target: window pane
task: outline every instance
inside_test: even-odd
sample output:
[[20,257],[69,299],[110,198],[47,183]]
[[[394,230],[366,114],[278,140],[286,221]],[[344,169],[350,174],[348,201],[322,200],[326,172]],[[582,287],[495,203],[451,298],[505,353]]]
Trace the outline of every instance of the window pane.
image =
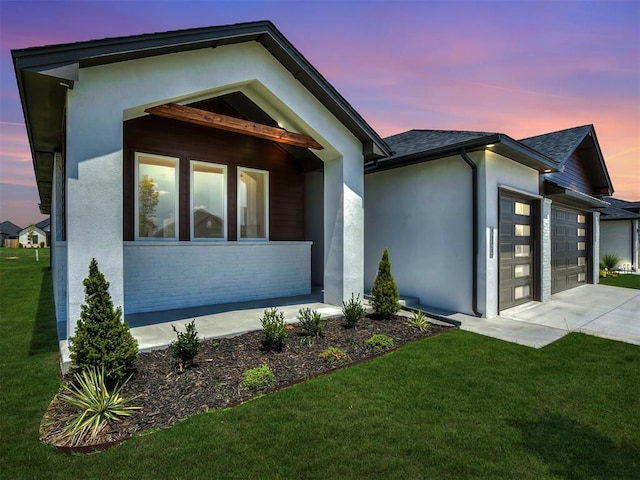
[[586,274],[584,273],[579,273],[578,276],[578,282],[584,282],[586,279]]
[[578,266],[582,266],[586,265],[586,257],[578,257]]
[[191,186],[192,204],[192,238],[225,238],[226,230],[225,226],[226,214],[226,167],[217,165],[198,162],[192,162],[192,182]]
[[514,268],[514,278],[518,278],[531,275],[530,274],[530,266],[529,264],[526,264],[522,265],[515,265]]
[[515,254],[514,252],[515,257],[526,257],[530,256],[530,246],[528,245],[515,245]]
[[519,202],[515,202],[515,214],[527,216],[530,216],[530,205],[528,204],[523,203]]
[[515,227],[515,236],[530,236],[530,229],[531,229],[530,225],[522,225],[516,224]]
[[173,158],[138,154],[138,184],[137,199],[138,221],[138,238],[176,238],[177,198],[177,168],[178,160]]
[[585,223],[586,219],[587,218],[583,215],[578,215],[577,218],[577,222],[583,224]]
[[239,238],[244,239],[266,239],[268,235],[268,172],[245,169],[238,169],[238,212]]
[[514,299],[516,300],[531,296],[530,295],[530,288],[529,284],[524,286],[516,287],[514,290]]
[[586,249],[586,243],[584,242],[578,242],[577,244],[577,248],[580,252],[581,251]]
[[577,236],[582,237],[586,235],[586,230],[581,228],[578,228],[577,231]]

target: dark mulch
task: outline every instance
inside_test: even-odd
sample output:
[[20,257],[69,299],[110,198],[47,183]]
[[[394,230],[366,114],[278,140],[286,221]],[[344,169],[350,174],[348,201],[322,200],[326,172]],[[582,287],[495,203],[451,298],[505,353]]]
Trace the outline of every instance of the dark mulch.
[[[242,402],[266,390],[250,390],[240,385],[242,373],[249,369],[267,364],[275,374],[276,385],[268,390],[275,390],[326,372],[381,354],[367,349],[364,342],[377,332],[390,336],[397,347],[406,343],[447,331],[453,327],[431,325],[427,333],[405,325],[407,318],[398,316],[390,320],[381,320],[370,314],[360,320],[355,329],[344,329],[341,317],[328,320],[324,337],[315,338],[312,345],[306,345],[301,341],[304,334],[298,325],[293,326],[285,347],[281,352],[266,351],[263,347],[263,331],[257,331],[230,338],[217,339],[204,341],[192,367],[181,372],[169,348],[141,354],[135,365],[135,370],[123,393],[125,397],[139,396],[134,403],[143,408],[131,417],[110,425],[110,430],[100,437],[101,442],[118,441],[152,428],[167,427],[190,415],[203,411],[231,406]],[[319,355],[330,345],[346,351],[348,358],[346,362],[336,363],[321,359]],[[49,419],[58,420],[72,412],[66,406],[54,400],[47,414]],[[51,436],[44,434],[44,440]]]

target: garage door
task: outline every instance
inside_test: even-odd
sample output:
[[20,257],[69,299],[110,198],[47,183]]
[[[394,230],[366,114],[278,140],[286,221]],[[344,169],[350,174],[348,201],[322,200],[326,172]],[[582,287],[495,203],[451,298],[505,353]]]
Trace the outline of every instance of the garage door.
[[533,204],[531,200],[502,193],[500,199],[500,225],[499,232],[500,244],[499,305],[500,311],[523,303],[533,299],[534,252]]
[[552,207],[552,253],[552,294],[586,283],[588,254],[587,249],[587,233],[586,214],[579,211],[561,207]]

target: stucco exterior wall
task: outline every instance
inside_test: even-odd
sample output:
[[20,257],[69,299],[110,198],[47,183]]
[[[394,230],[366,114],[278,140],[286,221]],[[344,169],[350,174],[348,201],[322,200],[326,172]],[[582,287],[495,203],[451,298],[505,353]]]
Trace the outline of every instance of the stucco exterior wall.
[[125,314],[173,309],[178,305],[186,307],[254,300],[284,296],[310,294],[311,242],[223,242],[206,245],[183,242],[165,243],[126,242],[124,248],[124,274]]
[[471,170],[459,156],[443,159],[371,174],[365,176],[365,291],[371,290],[384,247],[389,250],[393,274],[402,296],[417,297],[421,304],[446,310],[472,313],[472,177]]
[[608,220],[600,222],[600,256],[607,254],[616,254],[620,259],[620,264],[624,264],[631,265],[634,270],[638,271],[638,220]]
[[[480,255],[478,270],[479,279],[478,288],[478,308],[484,317],[492,317],[498,315],[499,229],[499,190],[502,186],[538,198],[538,171],[489,151],[484,152],[474,153],[471,157],[478,165],[478,171],[480,180],[479,197],[479,202],[482,207],[478,222],[481,231],[479,251]],[[490,250],[490,237],[492,230],[494,251],[492,256]]]
[[325,163],[324,206],[325,215],[324,250],[325,302],[340,304],[350,291],[361,292],[363,284],[363,205],[362,145],[340,122],[258,43],[246,43],[161,56],[81,69],[78,81],[68,95],[67,142],[67,241],[68,289],[68,331],[73,332],[83,299],[82,281],[92,256],[97,259],[102,270],[111,285],[110,289],[115,305],[125,305],[122,221],[122,121],[142,114],[146,107],[171,102],[191,101],[240,90],[287,129],[311,135],[325,147],[317,154]]

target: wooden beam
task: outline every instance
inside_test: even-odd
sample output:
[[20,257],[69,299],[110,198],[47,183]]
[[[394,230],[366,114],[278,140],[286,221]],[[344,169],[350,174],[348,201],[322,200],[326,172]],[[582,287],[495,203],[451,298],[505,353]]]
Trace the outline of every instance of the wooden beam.
[[319,150],[325,148],[310,136],[287,131],[281,128],[273,127],[191,107],[171,103],[148,108],[144,112],[153,115],[178,120],[186,122],[252,136],[290,145]]

